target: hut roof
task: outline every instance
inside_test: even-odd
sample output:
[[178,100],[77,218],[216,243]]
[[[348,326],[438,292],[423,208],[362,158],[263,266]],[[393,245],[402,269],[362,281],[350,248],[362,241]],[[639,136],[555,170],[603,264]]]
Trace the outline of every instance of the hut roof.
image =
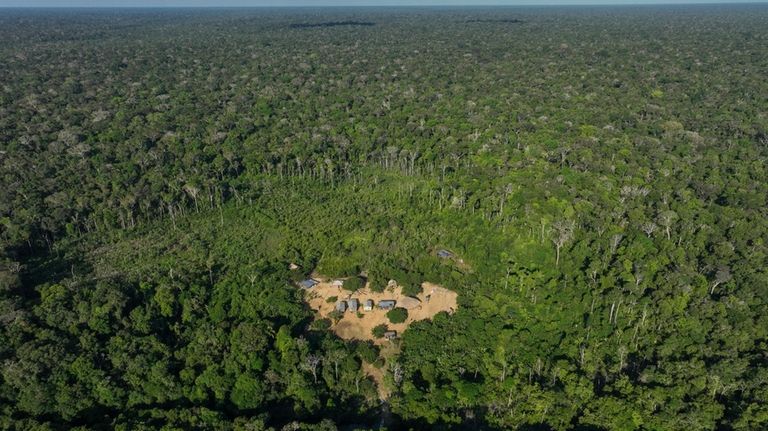
[[313,287],[318,284],[318,281],[317,281],[313,279],[307,279],[300,282],[299,283],[300,287],[304,288],[305,289],[309,289]]
[[381,300],[380,302],[379,300],[378,306],[381,308],[392,308],[396,305],[396,301],[394,300]]

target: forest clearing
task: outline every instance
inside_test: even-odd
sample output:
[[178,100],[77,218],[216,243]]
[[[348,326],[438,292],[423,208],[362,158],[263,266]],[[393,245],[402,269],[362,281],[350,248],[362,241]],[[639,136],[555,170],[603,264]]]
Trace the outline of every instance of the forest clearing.
[[[373,329],[379,325],[386,325],[388,331],[396,331],[397,337],[414,322],[431,318],[442,311],[453,313],[457,308],[457,293],[436,284],[428,282],[422,283],[422,292],[414,297],[405,295],[401,286],[391,283],[381,292],[372,291],[368,285],[354,292],[345,289],[341,286],[335,285],[332,280],[319,277],[313,277],[320,282],[306,292],[305,300],[315,313],[317,319],[329,318],[332,322],[330,329],[341,338],[347,340],[370,340],[379,346],[389,341],[385,338],[378,338],[373,335]],[[355,312],[348,310],[337,320],[331,319],[338,301],[348,301],[356,298],[361,305],[372,299],[375,305],[372,310],[364,311],[362,306]],[[396,300],[396,306],[408,309],[408,316],[403,323],[391,323],[387,316],[388,310],[378,307],[379,301]]]

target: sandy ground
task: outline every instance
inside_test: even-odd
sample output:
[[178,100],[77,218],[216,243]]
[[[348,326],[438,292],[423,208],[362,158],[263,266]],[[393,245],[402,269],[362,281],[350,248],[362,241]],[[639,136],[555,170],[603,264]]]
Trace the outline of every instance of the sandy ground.
[[[371,340],[376,344],[381,345],[389,342],[385,339],[375,339],[372,334],[372,329],[381,324],[386,324],[389,330],[397,331],[398,337],[412,322],[431,318],[442,310],[451,313],[457,309],[457,294],[438,285],[428,282],[422,283],[423,292],[415,297],[408,297],[403,294],[400,286],[392,285],[381,292],[373,292],[367,286],[353,293],[331,284],[332,281],[317,277],[321,282],[306,292],[305,299],[312,309],[316,312],[317,318],[327,318],[331,312],[335,310],[336,301],[328,302],[327,298],[338,297],[337,301],[357,298],[360,303],[358,313],[347,311],[340,320],[332,325],[331,329],[342,339]],[[373,299],[375,304],[382,300],[393,300],[397,301],[396,307],[408,308],[408,317],[404,323],[392,324],[386,316],[387,310],[382,310],[375,306],[372,311],[363,311],[363,305],[367,299]]]

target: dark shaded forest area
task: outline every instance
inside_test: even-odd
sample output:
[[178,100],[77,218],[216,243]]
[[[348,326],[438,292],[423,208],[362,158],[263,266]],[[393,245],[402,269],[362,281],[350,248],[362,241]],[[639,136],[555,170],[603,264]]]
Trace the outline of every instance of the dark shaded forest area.
[[[0,25],[0,429],[216,429],[263,430],[408,429],[752,430],[768,428],[768,175],[768,6],[675,7],[121,10],[2,10]],[[426,279],[459,293],[458,311],[416,323],[384,349],[369,342],[345,342],[316,322],[294,283],[315,270],[332,277],[363,275],[375,290],[393,279],[415,290]],[[457,259],[440,259],[437,249],[450,249]],[[379,372],[387,397],[370,376]]]

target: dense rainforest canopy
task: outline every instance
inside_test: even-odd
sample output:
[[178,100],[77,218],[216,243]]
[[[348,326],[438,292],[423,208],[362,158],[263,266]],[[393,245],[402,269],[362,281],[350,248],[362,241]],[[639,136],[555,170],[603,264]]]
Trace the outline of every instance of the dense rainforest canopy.
[[[750,430],[768,428],[768,174],[768,6],[418,9],[3,10],[0,22],[0,429],[187,429],[288,430],[333,429]],[[458,311],[416,323],[383,349],[368,342],[343,342],[312,316],[294,282],[316,270],[333,277],[361,276],[376,289],[395,279],[414,295],[426,279],[459,293]],[[435,255],[442,248],[456,254],[449,260]]]

